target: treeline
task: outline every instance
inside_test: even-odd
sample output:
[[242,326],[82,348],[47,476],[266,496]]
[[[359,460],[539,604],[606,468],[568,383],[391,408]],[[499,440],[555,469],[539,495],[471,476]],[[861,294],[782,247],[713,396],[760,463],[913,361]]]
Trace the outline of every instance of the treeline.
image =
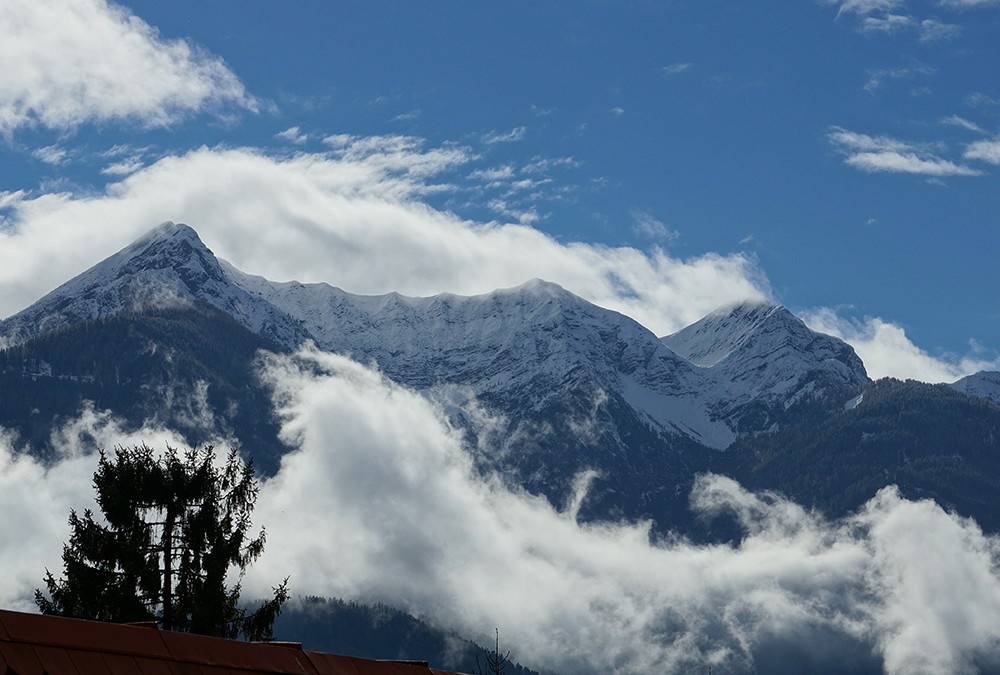
[[[254,364],[259,350],[279,351],[278,346],[244,328],[227,315],[201,302],[179,307],[127,312],[108,318],[82,322],[66,329],[54,331],[0,352],[0,426],[14,429],[43,456],[51,431],[79,414],[84,400],[92,401],[97,409],[111,409],[128,424],[138,427],[147,421],[159,422],[183,434],[192,446],[205,441],[196,389],[203,389],[206,407],[215,413],[218,432],[232,432],[243,444],[241,451],[254,457],[258,468],[269,474],[276,470],[282,449],[275,447],[277,428],[267,391],[256,381]],[[41,371],[49,373],[41,376],[25,375]]]
[[886,378],[869,385],[859,406],[821,420],[811,419],[795,423],[775,433],[744,439],[732,448],[739,463],[733,474],[749,488],[777,490],[805,506],[818,508],[830,516],[841,516],[859,507],[885,485],[895,484],[910,499],[932,498],[945,507],[975,518],[986,531],[1000,531],[1000,511],[995,500],[1000,488],[1000,407],[986,400],[962,394],[945,385],[934,385]]

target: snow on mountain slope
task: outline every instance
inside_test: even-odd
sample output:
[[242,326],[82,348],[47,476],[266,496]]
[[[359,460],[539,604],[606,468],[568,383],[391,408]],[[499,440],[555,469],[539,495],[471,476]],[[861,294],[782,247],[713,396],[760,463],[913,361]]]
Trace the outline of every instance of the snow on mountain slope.
[[390,378],[421,389],[443,383],[468,385],[476,395],[493,395],[539,408],[550,395],[577,386],[619,395],[649,422],[666,432],[686,435],[711,447],[726,447],[735,437],[725,424],[708,416],[704,405],[705,381],[695,368],[661,345],[654,335],[632,319],[587,302],[555,284],[535,279],[518,287],[470,297],[444,294],[427,298],[411,298],[399,295],[357,296],[326,284],[277,283],[225,266],[231,280],[255,296],[266,300],[297,320],[321,349],[346,353],[363,362],[375,361]]
[[285,344],[297,343],[305,337],[294,321],[267,303],[262,303],[232,283],[216,258],[190,226],[165,222],[125,248],[52,291],[30,307],[0,322],[0,338],[15,344],[37,335],[83,321],[112,316],[125,311],[139,311],[145,308],[183,305],[194,300],[202,300],[235,318],[256,333]]
[[1000,372],[992,371],[982,371],[971,375],[967,376],[949,385],[951,387],[957,390],[970,395],[986,399],[996,403],[1000,404]]
[[[753,405],[759,415],[761,406],[779,404],[785,409],[808,397],[841,397],[843,403],[860,393],[868,381],[863,364],[852,348],[839,339],[813,331],[785,308],[766,303],[747,303],[721,309],[675,334],[662,338],[663,343],[713,377],[720,384],[720,396],[714,406],[714,414],[724,417],[740,416],[740,410]],[[756,420],[753,425],[762,429],[763,420]]]
[[419,389],[456,384],[521,415],[552,407],[566,409],[566,396],[620,402],[649,427],[669,435],[680,434],[715,449],[729,446],[739,430],[760,430],[762,422],[746,427],[747,409],[763,402],[772,407],[787,407],[801,398],[833,391],[847,399],[858,394],[867,379],[860,361],[844,342],[813,332],[783,307],[746,304],[720,311],[663,340],[626,316],[595,306],[556,285],[536,279],[519,287],[471,297],[443,294],[427,298],[410,298],[395,294],[361,297],[323,283],[274,282],[243,272],[215,257],[189,226],[167,223],[47,295],[33,306],[0,323],[0,337],[14,343],[77,322],[153,306],[202,300],[226,313],[251,330],[291,350],[309,338],[322,349],[345,353],[362,362],[375,362],[390,378]]

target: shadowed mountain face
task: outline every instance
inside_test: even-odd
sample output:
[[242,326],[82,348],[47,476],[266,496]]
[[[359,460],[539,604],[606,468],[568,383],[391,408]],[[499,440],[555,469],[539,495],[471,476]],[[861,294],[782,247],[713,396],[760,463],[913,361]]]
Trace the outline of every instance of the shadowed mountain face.
[[[571,495],[574,479],[585,469],[599,473],[581,511],[581,518],[652,517],[663,530],[675,525],[689,531],[686,503],[693,476],[700,472],[742,473],[778,490],[797,481],[779,470],[795,457],[802,476],[811,472],[793,431],[860,415],[848,405],[870,386],[861,361],[845,342],[813,331],[783,307],[751,303],[723,309],[662,340],[626,316],[593,305],[555,285],[540,280],[475,297],[358,296],[325,284],[280,283],[249,275],[216,258],[189,226],[167,223],[0,324],[0,339],[10,345],[0,359],[0,424],[16,430],[42,455],[52,426],[77,414],[85,399],[113,411],[135,426],[151,419],[185,432],[192,444],[217,433],[232,438],[269,473],[287,449],[278,440],[267,392],[258,379],[254,362],[258,350],[292,351],[306,341],[379,367],[389,378],[438,400],[454,423],[468,431],[477,464],[562,506]],[[472,423],[479,405],[495,420],[488,432]],[[789,438],[779,451],[766,444]]]

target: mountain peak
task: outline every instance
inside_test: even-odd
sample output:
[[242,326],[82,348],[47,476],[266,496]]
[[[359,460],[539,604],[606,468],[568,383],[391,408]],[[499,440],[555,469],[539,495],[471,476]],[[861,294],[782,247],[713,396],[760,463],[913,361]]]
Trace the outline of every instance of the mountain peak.
[[191,227],[167,221],[154,228],[131,244],[55,289],[30,307],[0,323],[0,336],[16,343],[36,335],[81,321],[99,318],[142,307],[173,305],[206,296],[222,297],[230,285],[218,261]]
[[764,301],[748,301],[719,308],[697,322],[671,335],[662,338],[662,342],[678,354],[699,367],[712,367],[725,359],[745,342],[749,336],[758,331],[763,324],[770,322],[802,322],[783,307]]

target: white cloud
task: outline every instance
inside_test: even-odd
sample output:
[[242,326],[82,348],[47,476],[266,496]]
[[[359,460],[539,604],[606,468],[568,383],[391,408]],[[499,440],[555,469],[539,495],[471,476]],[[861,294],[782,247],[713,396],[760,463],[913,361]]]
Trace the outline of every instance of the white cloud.
[[937,177],[952,176],[977,176],[983,173],[975,169],[955,163],[938,156],[930,147],[914,144],[884,136],[875,137],[850,131],[840,128],[834,128],[827,136],[834,148],[846,156],[845,163],[855,168],[868,172],[906,173]]
[[[864,90],[874,95],[882,86],[886,80],[908,80],[919,76],[932,75],[937,71],[933,68],[916,62],[914,65],[906,67],[873,70],[868,73],[869,79],[863,87]],[[916,91],[924,92],[929,92],[929,88],[924,88]]]
[[304,144],[308,140],[309,135],[301,131],[300,127],[296,126],[293,126],[285,130],[276,134],[275,137],[282,140],[298,145]]
[[[480,639],[495,625],[523,662],[573,673],[683,672],[712,665],[721,670],[749,670],[770,651],[811,655],[830,672],[839,664],[878,655],[888,673],[950,673],[968,671],[978,659],[997,660],[996,635],[1000,629],[1000,581],[992,561],[1000,551],[998,541],[929,502],[908,502],[888,488],[868,503],[857,517],[831,523],[775,495],[751,495],[732,480],[712,475],[700,478],[692,495],[692,507],[705,514],[733,513],[747,532],[738,546],[696,546],[676,539],[652,544],[645,524],[576,524],[572,504],[564,512],[474,473],[461,438],[431,402],[342,357],[305,351],[296,357],[274,357],[267,367],[283,422],[283,437],[299,450],[285,457],[279,474],[263,486],[256,520],[270,525],[267,553],[246,579],[248,592],[265,593],[273,579],[291,573],[293,592],[388,602]],[[788,664],[789,672],[810,672],[809,664]]]
[[32,596],[34,589],[42,586],[46,567],[58,577],[62,571],[61,550],[70,533],[67,521],[71,508],[81,512],[88,507],[98,512],[94,501],[91,478],[97,467],[98,450],[144,443],[160,450],[168,444],[178,448],[187,447],[180,436],[162,428],[150,427],[127,433],[110,414],[85,407],[78,418],[53,431],[52,444],[58,454],[46,463],[36,460],[18,445],[15,438],[0,428],[0,508],[5,515],[0,521],[0,568],[5,572],[0,578],[0,607],[24,611],[36,611]]
[[977,141],[967,146],[963,156],[965,159],[981,161],[996,165],[1000,165],[1000,138]]
[[4,63],[4,73],[0,80],[0,135],[9,135],[20,128],[39,125],[58,130],[72,129],[87,122],[127,121],[146,126],[166,126],[189,114],[230,104],[254,110],[255,104],[235,75],[217,58],[183,40],[163,40],[156,30],[124,8],[101,0],[5,0],[0,6],[0,63]]
[[977,133],[985,133],[985,131],[978,125],[957,115],[951,115],[942,119],[941,123],[946,125],[955,126]]
[[948,24],[934,20],[926,19],[920,22],[920,42],[928,43],[945,42],[955,39],[961,34],[962,30],[961,26],[953,24]]
[[525,137],[526,129],[524,126],[519,126],[506,133],[493,131],[483,136],[483,142],[488,145],[499,143],[507,143],[520,141]]
[[939,0],[939,4],[943,6],[958,8],[972,8],[985,7],[1000,4],[1000,0]]
[[861,16],[867,16],[874,13],[887,13],[903,4],[902,0],[827,0],[832,4],[838,5],[838,17],[845,14],[855,14]]
[[57,145],[50,145],[38,149],[32,152],[32,156],[47,164],[58,166],[65,164],[68,159],[68,150]]
[[665,75],[672,76],[683,73],[693,68],[694,64],[689,62],[681,62],[675,63],[663,67],[662,70]]
[[357,138],[346,136],[325,139],[333,151],[275,158],[251,149],[202,149],[162,159],[109,186],[103,194],[7,194],[7,228],[0,232],[0,314],[5,316],[27,306],[49,290],[127,244],[154,225],[168,219],[193,225],[215,252],[243,270],[277,280],[325,281],[356,293],[398,292],[422,296],[445,292],[474,294],[517,285],[535,277],[549,279],[600,305],[628,314],[659,334],[668,334],[698,319],[722,304],[768,296],[768,284],[751,256],[707,254],[681,260],[661,251],[557,241],[531,226],[474,223],[429,207],[421,196],[452,187],[437,183],[441,172],[461,167],[472,155],[460,148],[423,149],[419,140],[402,137]]
[[913,23],[913,19],[905,15],[887,14],[886,15],[877,17],[867,16],[862,20],[861,29],[864,32],[891,33],[910,27]]
[[[495,625],[520,661],[573,673],[682,672],[712,666],[721,671],[748,671],[769,661],[796,673],[873,661],[891,675],[916,672],[942,675],[995,665],[1000,657],[1000,580],[995,567],[1000,541],[930,502],[909,502],[891,488],[881,491],[853,517],[831,522],[773,494],[751,494],[730,479],[708,475],[696,481],[691,506],[702,515],[733,514],[746,533],[737,545],[694,545],[678,538],[651,542],[646,523],[578,524],[573,513],[586,493],[580,492],[564,511],[474,472],[462,436],[433,402],[344,357],[306,350],[293,357],[271,356],[264,364],[264,378],[272,384],[284,439],[298,449],[284,457],[278,474],[263,484],[253,521],[269,532],[265,555],[248,572],[243,589],[247,597],[268,592],[275,579],[290,575],[292,592],[391,603],[483,641]],[[68,511],[94,505],[90,479],[96,464],[95,448],[119,444],[184,445],[170,432],[154,428],[127,435],[108,414],[88,410],[56,434],[62,454],[45,465],[15,451],[10,436],[0,437],[0,558],[0,605],[27,610],[46,566],[57,573]]]
[[951,382],[978,371],[1000,369],[1000,357],[986,358],[974,344],[970,354],[959,356],[933,356],[915,345],[907,336],[902,327],[877,317],[860,320],[846,318],[830,308],[821,308],[799,314],[813,330],[836,336],[851,344],[864,363],[870,378],[891,377],[902,379],[915,379],[932,383]]
[[100,173],[104,175],[113,176],[125,176],[133,173],[143,167],[143,160],[139,157],[132,157],[121,161],[110,164],[101,169]]
[[634,233],[645,238],[660,241],[669,241],[677,238],[679,234],[648,212],[638,209],[633,209],[631,213],[633,224],[632,228]]

